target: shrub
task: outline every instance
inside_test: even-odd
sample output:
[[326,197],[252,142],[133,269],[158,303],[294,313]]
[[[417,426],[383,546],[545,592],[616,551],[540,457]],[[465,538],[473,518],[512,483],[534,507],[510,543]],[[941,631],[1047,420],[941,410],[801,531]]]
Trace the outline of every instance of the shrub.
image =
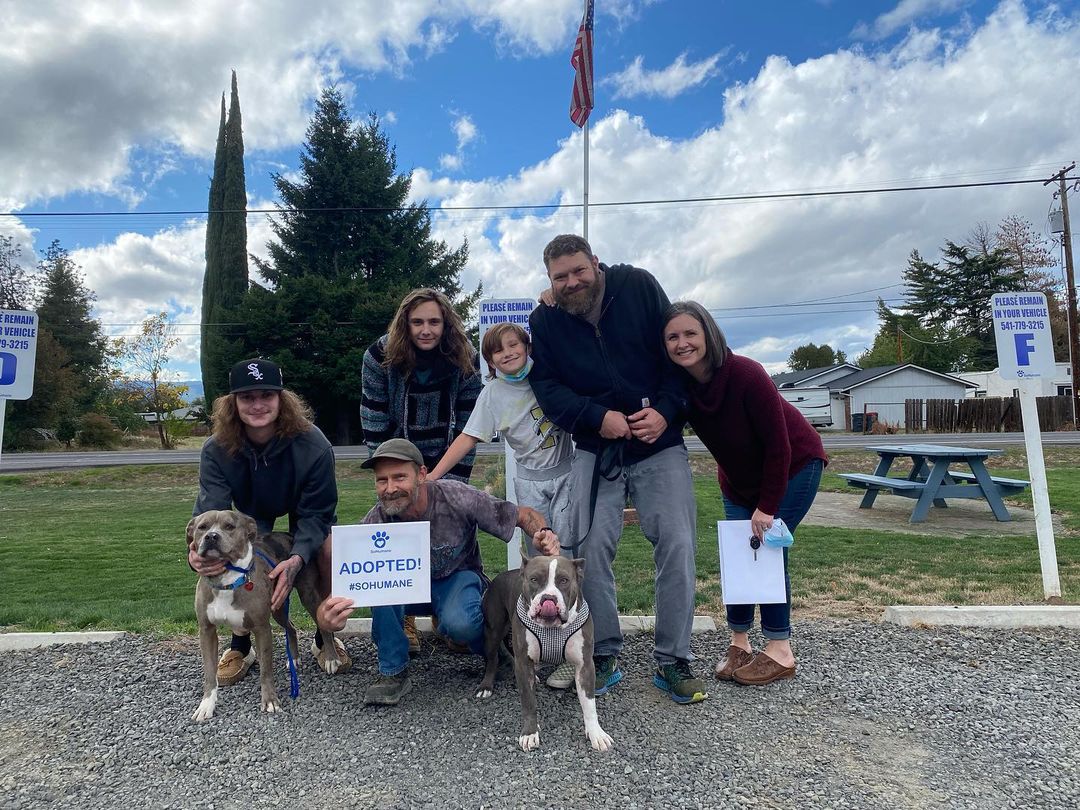
[[78,437],[78,444],[83,447],[102,449],[114,449],[121,444],[121,433],[115,427],[109,418],[100,414],[91,413],[83,416]]

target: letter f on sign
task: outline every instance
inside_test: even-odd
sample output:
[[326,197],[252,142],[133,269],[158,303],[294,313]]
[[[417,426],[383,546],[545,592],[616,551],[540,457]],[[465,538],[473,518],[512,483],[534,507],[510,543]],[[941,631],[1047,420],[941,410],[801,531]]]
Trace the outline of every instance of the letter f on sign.
[[1034,334],[1014,334],[1015,347],[1018,366],[1030,366],[1030,354],[1036,350],[1033,345],[1034,339]]

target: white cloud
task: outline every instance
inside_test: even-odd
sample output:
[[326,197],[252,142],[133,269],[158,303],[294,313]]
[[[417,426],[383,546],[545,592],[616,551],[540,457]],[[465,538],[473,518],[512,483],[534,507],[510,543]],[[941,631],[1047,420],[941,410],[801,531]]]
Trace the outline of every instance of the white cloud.
[[8,3],[0,14],[5,34],[0,40],[0,109],[0,139],[6,154],[20,157],[0,163],[0,205],[9,210],[75,191],[99,192],[138,202],[128,183],[140,178],[129,160],[135,145],[155,144],[164,150],[206,157],[212,153],[218,123],[220,91],[228,86],[230,69],[237,69],[243,109],[259,111],[244,118],[244,138],[249,152],[295,145],[303,140],[313,98],[323,86],[335,82],[348,94],[344,67],[373,73],[403,71],[413,57],[446,47],[455,28],[466,23],[491,32],[502,48],[513,53],[545,53],[564,44],[580,13],[580,0],[411,0],[394,3],[392,15],[383,0],[267,4],[251,0],[211,0],[195,3],[116,4],[107,0],[89,0],[75,5],[61,0],[43,0],[33,3]]
[[468,115],[454,113],[455,117],[451,125],[451,129],[454,133],[456,138],[456,151],[452,154],[444,154],[439,157],[439,167],[445,171],[455,171],[460,169],[464,163],[466,147],[476,139],[479,133],[476,126]]
[[720,74],[717,64],[726,52],[720,52],[697,62],[687,62],[685,53],[680,54],[673,63],[659,70],[647,70],[643,65],[643,57],[639,55],[623,70],[604,79],[602,84],[614,87],[613,98],[656,97],[673,98],[688,90],[701,85]]
[[852,32],[852,36],[858,39],[884,39],[899,30],[914,23],[918,19],[950,13],[966,4],[970,0],[902,0],[893,9],[880,15],[870,25],[860,22]]
[[[754,79],[727,89],[721,124],[684,141],[658,137],[642,119],[619,110],[592,123],[590,161],[592,202],[667,199],[800,189],[848,188],[1050,175],[1076,149],[1072,134],[1080,128],[1080,109],[1057,103],[1058,92],[1080,71],[1080,26],[1075,19],[1028,17],[1021,3],[1005,1],[978,31],[954,39],[945,34],[874,55],[843,51],[794,65],[779,56],[768,59]],[[776,366],[801,342],[829,343],[854,358],[870,344],[877,325],[874,310],[875,288],[897,283],[912,248],[933,259],[946,239],[962,239],[977,221],[997,222],[1014,212],[1040,224],[1050,198],[1040,184],[993,188],[730,204],[600,207],[590,209],[590,240],[603,262],[628,261],[653,271],[672,298],[693,297],[712,307],[748,307],[844,296],[847,306],[817,305],[723,313],[720,320],[735,346],[751,347],[759,361]],[[547,284],[540,257],[544,245],[555,233],[580,230],[580,210],[572,208],[514,216],[443,213],[436,218],[436,235],[454,244],[470,239],[469,283],[482,280],[489,295],[512,297],[535,294]],[[456,182],[421,169],[414,173],[413,196],[460,206],[581,201],[581,135],[574,133],[552,156],[510,177]]]
[[[643,119],[618,110],[591,123],[591,201],[683,198],[798,189],[823,189],[1008,177],[1049,176],[1074,154],[1080,109],[1058,103],[1058,94],[1080,71],[1080,22],[1060,15],[1029,17],[1021,3],[1005,2],[979,29],[967,34],[941,33],[876,54],[842,51],[797,64],[771,57],[752,80],[729,87],[715,126],[683,141],[659,137]],[[629,261],[654,273],[672,298],[693,297],[712,308],[775,305],[833,297],[852,302],[845,306],[796,306],[723,312],[719,318],[733,345],[775,370],[796,346],[810,341],[830,344],[854,358],[870,343],[876,329],[875,288],[897,283],[912,248],[933,259],[946,239],[962,239],[977,221],[994,223],[1015,212],[1040,225],[1050,201],[1047,189],[1038,185],[762,202],[599,207],[590,209],[590,239],[603,262]],[[172,301],[176,311],[199,312],[204,228],[196,221],[148,237],[122,236],[110,245],[76,253],[98,295],[102,320],[136,322]],[[552,211],[443,213],[435,215],[435,235],[457,246],[467,236],[471,255],[463,282],[469,287],[482,280],[489,296],[533,296],[547,284],[540,253],[553,234],[581,230],[579,208]],[[413,173],[412,197],[458,206],[581,201],[581,134],[575,131],[548,156],[511,175],[481,181],[455,180],[421,167]],[[270,234],[262,216],[249,219],[249,247],[260,254]]]

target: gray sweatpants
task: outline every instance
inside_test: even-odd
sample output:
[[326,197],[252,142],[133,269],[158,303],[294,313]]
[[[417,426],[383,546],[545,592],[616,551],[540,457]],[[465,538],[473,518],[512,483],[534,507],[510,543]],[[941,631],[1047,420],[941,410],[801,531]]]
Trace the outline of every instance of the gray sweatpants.
[[[600,476],[594,513],[590,522],[590,495],[596,455],[578,448],[574,458],[571,487],[574,531],[581,543],[579,554],[586,559],[584,593],[593,616],[595,632],[594,655],[615,655],[621,651],[623,640],[619,624],[613,564],[623,525],[623,512],[628,494],[638,513],[642,531],[654,547],[656,616],[654,657],[662,665],[689,659],[696,579],[696,506],[687,450],[681,443],[621,469],[623,473],[611,482]],[[581,540],[582,531],[589,534]]]
[[[530,507],[542,513],[548,525],[558,535],[560,543],[568,546],[571,538],[571,486],[572,470],[567,463],[567,471],[548,479],[534,480],[519,475],[514,481],[517,505]],[[530,558],[541,554],[533,545],[530,538],[526,538],[525,545]],[[564,548],[562,556],[570,557],[570,552]]]

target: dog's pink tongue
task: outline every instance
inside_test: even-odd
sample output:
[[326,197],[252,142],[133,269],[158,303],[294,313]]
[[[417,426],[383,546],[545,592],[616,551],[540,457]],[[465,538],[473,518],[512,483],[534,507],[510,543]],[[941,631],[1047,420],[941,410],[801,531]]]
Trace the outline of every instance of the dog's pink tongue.
[[545,600],[540,603],[539,610],[539,615],[546,619],[556,619],[559,615],[559,611],[557,602],[550,600]]

